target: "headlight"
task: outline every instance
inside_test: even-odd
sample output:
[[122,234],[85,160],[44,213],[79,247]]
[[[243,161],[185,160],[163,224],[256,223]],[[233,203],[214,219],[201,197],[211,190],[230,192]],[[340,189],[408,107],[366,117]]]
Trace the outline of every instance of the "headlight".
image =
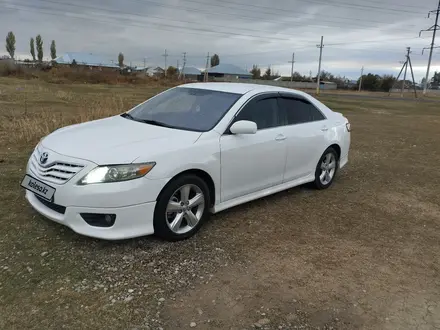
[[79,185],[83,185],[99,183],[105,183],[125,181],[134,179],[139,178],[144,176],[155,166],[156,162],[150,162],[148,163],[137,164],[117,165],[113,165],[101,166],[97,167],[91,171],[81,179],[78,183]]

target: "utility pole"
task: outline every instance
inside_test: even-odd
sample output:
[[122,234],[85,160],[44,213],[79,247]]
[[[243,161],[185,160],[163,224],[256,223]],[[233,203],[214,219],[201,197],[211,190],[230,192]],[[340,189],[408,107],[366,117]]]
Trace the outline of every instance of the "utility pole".
[[428,82],[433,51],[435,44],[436,32],[440,27],[438,24],[440,11],[440,0],[437,9],[429,12],[428,14],[428,18],[429,18],[431,13],[436,13],[435,24],[428,29],[426,30],[421,30],[419,34],[420,37],[423,31],[433,31],[432,41],[431,44],[430,48],[430,52],[427,69],[424,86],[423,95],[426,95],[428,86]]
[[410,57],[411,50],[410,52],[410,47],[407,47],[406,61],[404,62],[403,63],[402,67],[396,79],[396,80],[391,87],[388,95],[390,95],[396,84],[397,84],[402,73],[404,70],[404,76],[401,89],[401,97],[403,97],[404,88],[406,80],[406,77],[408,65],[410,66],[414,91],[415,96],[417,99],[417,94],[415,82],[414,74]]
[[183,79],[185,79],[185,72],[184,72],[186,64],[186,54],[188,53],[184,52],[183,53],[183,65],[182,69]]
[[362,83],[363,75],[364,67],[362,66],[360,79],[359,88],[359,92],[361,92]]
[[291,83],[293,80],[293,75],[294,61],[295,63],[294,58],[294,53],[292,53],[292,60],[287,63],[291,63]]
[[317,81],[317,85],[316,94],[319,95],[320,91],[320,84],[321,70],[322,54],[322,50],[324,46],[323,43],[323,36],[321,36],[321,41],[320,45],[317,45],[318,48],[320,48],[319,64],[318,69]]
[[144,74],[147,75],[146,68],[146,58],[145,56],[143,60],[144,64]]
[[161,55],[164,56],[164,74],[166,78],[167,75],[167,58],[169,55],[168,56],[167,51],[165,48],[164,54]]
[[408,61],[410,52],[410,47],[407,47],[406,63],[405,67],[404,76],[402,83],[401,92],[401,97],[403,97],[405,85],[407,72],[408,65]]
[[208,68],[210,56],[209,57],[209,53],[208,51],[206,62],[206,64],[204,76],[204,81],[207,82],[208,80]]

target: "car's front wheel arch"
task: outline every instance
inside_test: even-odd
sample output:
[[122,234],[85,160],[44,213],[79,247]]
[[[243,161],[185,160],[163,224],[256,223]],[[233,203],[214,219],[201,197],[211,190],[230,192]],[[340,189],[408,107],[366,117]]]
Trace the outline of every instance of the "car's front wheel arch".
[[210,174],[209,175],[206,171],[199,169],[190,169],[181,172],[173,176],[169,181],[162,189],[158,196],[157,195],[156,201],[158,201],[161,195],[164,191],[168,184],[172,181],[182,176],[189,175],[193,175],[197,176],[205,182],[208,187],[210,204],[211,207],[214,206],[215,202],[216,195],[215,190],[215,184]]
[[337,155],[337,159],[339,162],[341,155],[341,147],[339,146],[340,145],[335,143],[326,148],[326,150],[330,148],[333,148],[335,151]]

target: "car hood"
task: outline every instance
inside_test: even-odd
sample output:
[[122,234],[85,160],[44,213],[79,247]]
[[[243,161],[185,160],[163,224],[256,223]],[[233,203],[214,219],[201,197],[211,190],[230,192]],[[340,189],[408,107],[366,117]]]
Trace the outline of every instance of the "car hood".
[[142,123],[118,116],[112,117],[69,126],[57,130],[46,137],[41,142],[43,147],[49,149],[66,156],[88,160],[100,165],[111,164],[121,164],[134,162],[140,155],[147,156],[151,155],[151,161],[154,161],[154,154],[157,152],[163,152],[167,149],[174,150],[180,146],[184,147],[195,142],[202,133],[168,128]]

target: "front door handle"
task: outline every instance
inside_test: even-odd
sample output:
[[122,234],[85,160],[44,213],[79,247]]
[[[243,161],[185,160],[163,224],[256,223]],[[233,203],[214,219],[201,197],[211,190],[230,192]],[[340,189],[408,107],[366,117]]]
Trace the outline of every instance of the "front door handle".
[[281,134],[279,135],[274,139],[277,141],[282,141],[286,139],[286,136],[285,136]]
[[323,126],[321,129],[321,131],[328,131],[328,127],[327,126]]

